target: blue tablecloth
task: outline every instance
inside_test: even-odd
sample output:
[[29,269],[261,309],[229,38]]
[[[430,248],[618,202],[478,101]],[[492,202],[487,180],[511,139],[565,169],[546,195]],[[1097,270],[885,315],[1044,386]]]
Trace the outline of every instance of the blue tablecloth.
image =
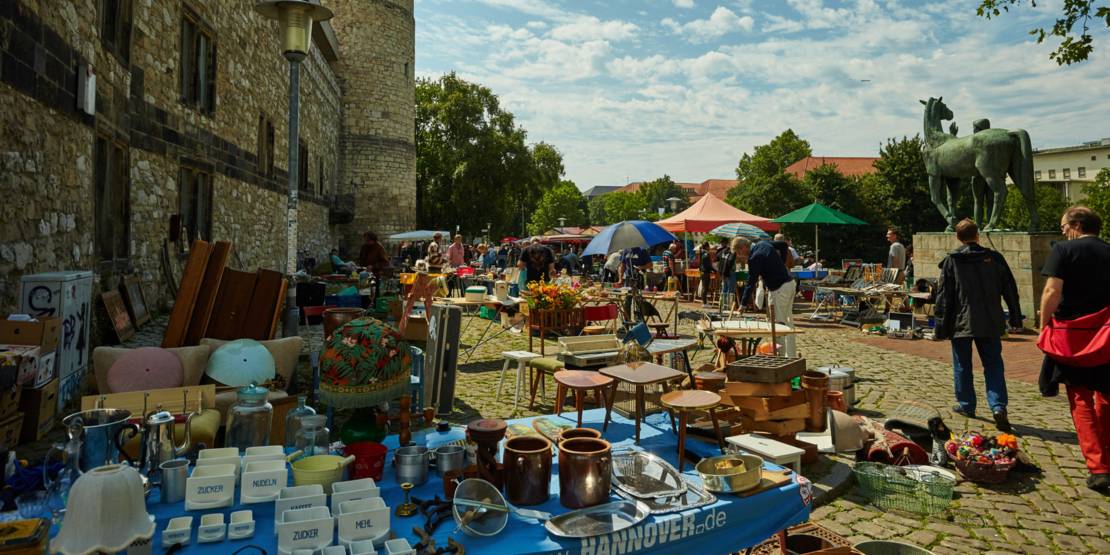
[[[485,554],[595,554],[648,552],[662,554],[672,553],[701,554],[728,553],[757,544],[782,529],[807,521],[812,497],[808,481],[796,478],[782,487],[744,498],[719,493],[717,503],[697,509],[650,517],[638,526],[620,533],[581,540],[560,538],[548,534],[540,522],[511,518],[505,530],[495,537],[475,538],[456,531],[455,522],[449,521],[440,525],[434,536],[438,546],[446,546],[448,537],[453,537],[465,546],[468,553]],[[165,505],[157,502],[157,492],[153,492],[147,508],[158,518],[153,551],[162,554],[161,533],[170,518],[187,514],[194,516],[192,542],[181,553],[229,553],[246,544],[258,544],[272,554],[277,553],[274,532],[274,503],[265,503],[222,509],[226,521],[231,511],[248,508],[253,511],[256,527],[253,538],[205,544],[197,544],[196,531],[201,514],[214,511],[185,511],[183,503]],[[670,430],[669,419],[660,414],[648,417],[641,432],[641,448],[661,456],[677,466],[676,437]],[[384,501],[392,510],[402,502],[403,495],[396,481],[391,461],[392,451],[397,445],[396,435],[384,442],[391,448],[383,479],[379,484]],[[633,446],[634,422],[615,414],[604,436],[617,449]],[[422,516],[403,518],[392,515],[392,532],[414,544],[419,540],[411,528],[424,525]],[[436,495],[443,497],[442,481],[432,473],[427,482],[411,491],[414,497],[429,499]],[[567,512],[559,503],[557,465],[551,481],[551,497],[546,503],[532,508],[556,514]],[[687,452],[703,456],[719,455],[716,446],[691,437],[687,442]],[[460,428],[448,434],[431,433],[426,440],[432,447],[463,437]],[[595,409],[584,412],[584,425],[600,429],[605,411]],[[685,475],[699,481],[689,460],[685,467]],[[574,417],[574,413],[564,413],[564,417]],[[511,421],[529,422],[531,418]]]

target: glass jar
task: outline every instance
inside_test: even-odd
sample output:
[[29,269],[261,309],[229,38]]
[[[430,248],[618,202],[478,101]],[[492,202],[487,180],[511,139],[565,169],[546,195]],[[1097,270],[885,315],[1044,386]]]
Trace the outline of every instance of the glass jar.
[[300,428],[297,433],[296,449],[302,450],[305,456],[329,454],[329,431],[326,425],[326,415],[310,415],[300,417]]
[[248,447],[269,445],[273,409],[268,400],[269,389],[252,383],[239,389],[237,393],[237,402],[229,409],[225,443],[225,447],[236,447],[241,450]]
[[301,417],[315,415],[316,411],[313,408],[306,405],[307,396],[299,395],[297,407],[289,411],[285,418],[285,428],[284,447],[289,448],[296,446],[297,433],[301,426]]

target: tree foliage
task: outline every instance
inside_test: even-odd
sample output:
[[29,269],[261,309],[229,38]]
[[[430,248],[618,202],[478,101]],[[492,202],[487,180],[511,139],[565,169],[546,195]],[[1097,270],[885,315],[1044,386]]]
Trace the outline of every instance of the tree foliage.
[[753,153],[744,153],[738,163],[737,172],[738,184],[727,193],[726,201],[735,206],[750,213],[773,218],[809,203],[799,181],[791,175],[783,173],[786,167],[812,154],[811,148],[808,142],[798,137],[791,129],[787,129],[768,144],[755,147]]
[[[1057,187],[1051,184],[1038,182],[1034,184],[1037,210],[1039,217],[1039,231],[1059,231],[1059,218],[1070,204],[1068,200]],[[1014,185],[1009,185],[1003,213],[999,221],[999,228],[1025,231],[1029,230],[1030,216],[1026,201],[1018,188]]]
[[557,185],[547,190],[539,202],[528,226],[528,232],[533,235],[539,235],[552,228],[560,225],[559,218],[565,218],[564,225],[569,226],[584,226],[587,222],[586,213],[583,209],[583,196],[575,184],[571,181],[562,181]]
[[[1094,48],[1091,27],[1092,23],[1097,26],[1101,23],[1110,29],[1110,5],[1094,0],[1065,0],[1061,6],[1061,11],[1051,28],[1038,27],[1030,30],[1029,34],[1036,37],[1038,43],[1042,43],[1049,37],[1060,38],[1060,43],[1056,48],[1049,57],[1061,65],[1069,65],[1087,60]],[[1025,4],[1026,0],[981,0],[977,10],[979,16],[991,19],[1009,11],[1011,6]],[[1032,7],[1036,7],[1036,0],[1027,0]]]
[[917,135],[911,138],[889,139],[880,148],[880,157],[875,163],[876,173],[861,180],[864,202],[877,214],[877,223],[898,229],[904,237],[910,238],[914,232],[943,230],[947,225],[930,199],[928,180],[923,158],[923,140]]
[[668,213],[672,212],[671,203],[667,202],[668,197],[680,199],[676,204],[678,212],[689,207],[688,190],[676,184],[667,174],[652,181],[642,183],[637,192],[643,199],[645,207],[653,214],[658,214],[658,209],[662,208],[664,212]]
[[477,234],[490,222],[492,235],[516,233],[520,231],[522,215],[532,212],[545,192],[558,184],[563,172],[562,155],[553,147],[545,143],[527,146],[527,132],[516,124],[513,114],[502,108],[498,97],[487,87],[466,81],[451,73],[436,79],[419,79],[416,86],[417,201],[419,226],[427,228],[443,228],[458,225],[465,234]]
[[604,221],[598,222],[590,221],[595,225],[606,225],[623,221],[641,219],[643,213],[647,207],[644,201],[644,197],[637,192],[635,193],[618,191],[602,195],[604,206],[603,212]]
[[[884,238],[885,226],[878,215],[878,211],[866,203],[862,185],[864,178],[849,178],[840,173],[835,166],[826,164],[807,172],[801,185],[808,198],[816,202],[866,221],[868,225],[839,225],[829,224],[820,226],[820,256],[828,260],[837,260],[847,258],[861,258],[865,260],[884,260],[887,244]],[[814,226],[805,224],[792,224],[783,231],[797,243],[804,244],[808,250],[813,248],[810,239]]]
[[[1085,186],[1084,191],[1087,197],[1083,204],[1089,207],[1102,218],[1103,224],[1100,234],[1102,238],[1110,240],[1110,203],[1110,168],[1103,168],[1096,176],[1095,181]],[[1041,220],[1049,219],[1054,224],[1058,224],[1059,219],[1046,214],[1041,214]]]

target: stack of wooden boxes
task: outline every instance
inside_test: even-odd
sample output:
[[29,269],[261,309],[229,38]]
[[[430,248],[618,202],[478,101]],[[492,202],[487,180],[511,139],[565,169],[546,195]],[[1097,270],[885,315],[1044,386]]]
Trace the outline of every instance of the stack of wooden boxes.
[[734,422],[738,420],[744,433],[761,432],[788,443],[793,442],[795,434],[805,428],[806,417],[810,414],[805,390],[792,390],[791,380],[803,374],[806,369],[805,359],[762,355],[755,355],[732,362],[725,368],[726,380],[722,403],[736,409],[732,413]]
[[0,320],[0,446],[12,448],[21,443],[39,440],[52,428],[55,418],[59,380],[56,376],[56,353],[59,343],[62,324],[60,318],[51,317],[32,320]]

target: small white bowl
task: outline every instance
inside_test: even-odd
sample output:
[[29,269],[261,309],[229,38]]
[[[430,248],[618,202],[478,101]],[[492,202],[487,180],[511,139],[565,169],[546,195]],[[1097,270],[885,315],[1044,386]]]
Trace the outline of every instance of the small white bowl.
[[224,539],[226,532],[226,526],[224,520],[224,515],[221,513],[209,513],[201,516],[200,525],[198,529],[198,543],[205,543],[218,542]]
[[227,533],[229,539],[241,539],[253,536],[255,529],[255,523],[253,519],[253,514],[251,510],[239,510],[231,513]]
[[176,544],[180,544],[184,546],[189,545],[191,537],[191,529],[193,517],[189,516],[183,516],[170,519],[162,533],[162,545],[165,550]]

